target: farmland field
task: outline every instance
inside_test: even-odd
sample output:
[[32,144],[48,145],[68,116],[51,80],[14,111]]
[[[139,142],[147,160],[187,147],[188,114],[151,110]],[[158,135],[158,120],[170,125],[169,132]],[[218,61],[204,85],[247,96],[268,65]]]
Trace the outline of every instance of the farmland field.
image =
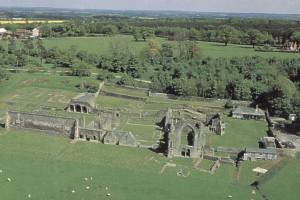
[[64,20],[24,20],[26,19],[20,20],[22,19],[14,20],[4,19],[0,19],[0,24],[25,24],[40,23],[62,23],[66,21]]

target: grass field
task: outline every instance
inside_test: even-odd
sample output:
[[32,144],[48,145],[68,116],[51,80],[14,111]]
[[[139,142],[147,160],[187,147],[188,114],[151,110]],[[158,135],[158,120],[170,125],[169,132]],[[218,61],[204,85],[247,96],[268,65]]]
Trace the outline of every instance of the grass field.
[[[136,42],[132,36],[122,35],[117,35],[110,37],[75,37],[59,38],[45,39],[44,42],[47,47],[57,47],[61,49],[66,49],[73,45],[77,46],[79,50],[80,49],[90,52],[90,53],[103,54],[107,55],[111,53],[111,45],[114,44],[129,50],[134,53],[138,54],[149,44],[146,42]],[[202,51],[204,56],[217,57],[234,57],[251,56],[274,57],[300,57],[300,54],[289,53],[269,52],[256,52],[251,46],[245,45],[231,45],[225,46],[221,43],[205,42],[202,41],[198,43]],[[154,41],[159,44],[166,42],[173,43],[174,45],[177,43],[168,41],[162,38],[153,38]]]
[[[3,172],[0,175],[0,189],[1,199],[10,200],[26,199],[27,195],[31,193],[31,199],[50,199],[54,200],[69,199],[87,200],[90,199],[115,199],[122,200],[155,199],[159,200],[164,199],[180,200],[185,199],[201,199],[205,200],[218,199],[227,199],[227,195],[232,195],[234,199],[262,199],[258,196],[251,194],[252,189],[247,182],[243,183],[237,183],[234,177],[234,167],[227,165],[223,165],[217,170],[216,174],[212,175],[192,169],[192,161],[188,159],[177,159],[171,160],[144,149],[139,149],[96,144],[86,143],[82,143],[70,144],[68,139],[56,136],[50,136],[33,133],[7,132],[0,129],[0,168]],[[173,162],[177,164],[176,168],[167,169],[163,174],[159,173],[165,162]],[[190,171],[190,176],[186,178],[179,177],[175,174],[181,169],[185,171]],[[206,169],[209,165],[204,162],[202,167]],[[85,181],[85,177],[91,178],[92,176],[93,180]],[[112,196],[109,198],[105,195],[109,192]],[[86,190],[86,186],[90,186],[90,190]],[[8,183],[7,178],[13,180]],[[106,185],[110,190],[105,190]],[[77,191],[74,193],[70,192],[73,190]]]
[[299,182],[300,172],[299,168],[300,166],[300,161],[299,159],[297,160],[289,160],[285,166],[281,169],[275,172],[277,173],[269,179],[260,186],[261,193],[265,195],[268,199],[276,200],[287,199],[291,200],[295,200],[299,199],[299,188],[298,188],[300,181]]
[[248,147],[257,148],[258,146],[258,142],[262,137],[266,136],[267,127],[267,123],[265,121],[247,120],[243,120],[235,119],[228,117],[224,117],[224,121],[226,125],[225,134],[226,135],[221,136],[213,135],[209,136],[209,145],[212,147],[216,147],[220,146],[227,147],[231,147],[244,148]]

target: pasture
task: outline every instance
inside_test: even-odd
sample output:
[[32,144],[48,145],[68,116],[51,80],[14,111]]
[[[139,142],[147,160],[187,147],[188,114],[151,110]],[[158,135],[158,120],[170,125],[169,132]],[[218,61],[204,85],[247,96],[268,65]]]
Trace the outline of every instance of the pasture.
[[[47,47],[57,47],[61,49],[67,49],[72,46],[76,46],[80,50],[84,50],[90,53],[98,54],[107,55],[111,54],[112,45],[115,48],[121,48],[127,51],[137,54],[142,53],[140,52],[148,46],[148,42],[138,41],[137,43],[132,36],[124,35],[115,35],[117,36],[89,37],[71,37],[57,38],[45,39],[44,42]],[[197,42],[201,49],[203,56],[209,56],[214,58],[223,57],[237,57],[250,56],[273,57],[289,57],[291,58],[296,57],[300,58],[300,54],[294,53],[267,52],[258,52],[249,45],[240,45],[230,44],[227,46],[221,43],[207,42],[201,41]],[[169,41],[163,38],[156,37],[151,39],[158,44],[166,42],[176,45],[176,42]]]
[[[234,167],[229,165],[223,165],[212,175],[192,169],[192,160],[186,159],[167,159],[148,150],[80,142],[75,144],[70,144],[70,140],[61,137],[44,135],[36,133],[10,131],[0,130],[0,145],[1,149],[0,156],[0,168],[2,172],[0,176],[0,188],[1,198],[8,200],[27,199],[28,194],[31,194],[31,199],[50,199],[54,200],[67,199],[116,199],[120,200],[157,199],[171,199],[175,200],[188,199],[226,199],[230,195],[235,199],[261,199],[260,196],[252,194],[253,188],[249,186],[249,179],[240,183],[236,181]],[[166,169],[164,173],[160,175],[160,170],[166,162],[176,163],[176,167]],[[176,175],[181,170],[185,173],[189,172],[189,176],[184,178]],[[210,162],[203,162],[201,167],[209,168]],[[11,178],[11,183],[6,179]],[[262,163],[256,163],[259,167]],[[110,198],[106,195],[110,193]]]

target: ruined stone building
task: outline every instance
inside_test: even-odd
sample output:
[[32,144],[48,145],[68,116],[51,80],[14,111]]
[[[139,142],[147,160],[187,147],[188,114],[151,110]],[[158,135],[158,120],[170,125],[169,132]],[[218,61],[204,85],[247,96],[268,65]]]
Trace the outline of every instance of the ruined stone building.
[[244,153],[243,156],[243,160],[259,160],[257,159],[265,160],[275,160],[279,157],[278,156],[277,152],[275,148],[267,149],[261,149],[251,148],[247,148]]
[[[101,116],[101,112],[98,117],[92,125],[93,126],[86,126],[84,118],[71,118],[56,116],[47,115],[32,113],[9,111],[6,116],[6,120],[5,127],[8,129],[12,128],[26,130],[30,130],[41,131],[46,133],[51,134],[63,135],[72,139],[78,140],[93,141],[105,144],[121,145],[126,146],[136,146],[138,145],[135,138],[133,134],[129,132],[123,131],[114,130],[113,127],[116,126],[118,121],[114,122],[115,118],[113,117],[114,113],[111,114],[113,121],[101,121],[102,117],[108,116],[108,114],[102,115]],[[109,127],[112,129],[105,129]]]
[[165,134],[165,138],[164,143],[166,152],[168,157],[178,156],[189,157],[200,157],[203,152],[203,150],[205,143],[205,126],[203,122],[205,121],[205,116],[201,116],[199,112],[198,118],[193,118],[190,113],[186,110],[176,110],[168,109],[164,121],[163,127]]
[[209,128],[210,131],[218,135],[222,135],[221,136],[225,134],[225,124],[222,120],[222,118],[220,114],[215,114],[217,115],[208,116],[207,120],[207,124],[206,124]]
[[88,113],[95,113],[97,110],[96,100],[99,95],[100,91],[104,85],[104,81],[99,84],[99,88],[97,92],[95,93],[82,93],[71,99],[69,104],[67,110],[71,112]]
[[265,119],[265,112],[257,106],[256,108],[246,107],[238,107],[232,111],[232,116],[233,118],[242,119],[252,119],[261,120]]
[[79,94],[79,95],[71,99],[68,109],[71,112],[87,113],[91,113],[95,111],[96,107],[96,100],[97,96],[95,94],[91,93],[82,93],[84,94]]

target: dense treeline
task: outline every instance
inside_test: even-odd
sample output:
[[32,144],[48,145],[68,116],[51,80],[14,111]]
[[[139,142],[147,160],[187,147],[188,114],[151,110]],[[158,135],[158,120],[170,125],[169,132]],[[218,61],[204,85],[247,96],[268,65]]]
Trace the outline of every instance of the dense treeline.
[[[217,58],[203,57],[200,49],[196,42],[187,40],[174,43],[164,43],[160,45],[151,40],[148,42],[148,46],[138,54],[132,53],[129,48],[116,42],[111,44],[109,56],[93,54],[80,50],[73,46],[66,50],[60,50],[57,48],[46,48],[41,40],[36,41],[28,40],[24,40],[18,43],[14,40],[10,40],[7,47],[0,46],[1,65],[20,67],[27,66],[40,66],[44,63],[52,64],[55,67],[60,67],[68,69],[70,71],[69,75],[76,76],[90,76],[93,68],[97,68],[101,70],[98,79],[111,79],[114,74],[122,74],[122,78],[118,82],[118,84],[136,85],[134,78],[141,78],[150,76],[151,82],[150,86],[153,91],[162,92],[183,96],[197,96],[209,98],[224,98],[238,100],[250,100],[261,105],[263,107],[268,108],[271,114],[282,115],[292,112],[300,112],[300,58],[265,58],[259,57]],[[0,71],[1,75],[0,78],[7,78],[6,74]]]

